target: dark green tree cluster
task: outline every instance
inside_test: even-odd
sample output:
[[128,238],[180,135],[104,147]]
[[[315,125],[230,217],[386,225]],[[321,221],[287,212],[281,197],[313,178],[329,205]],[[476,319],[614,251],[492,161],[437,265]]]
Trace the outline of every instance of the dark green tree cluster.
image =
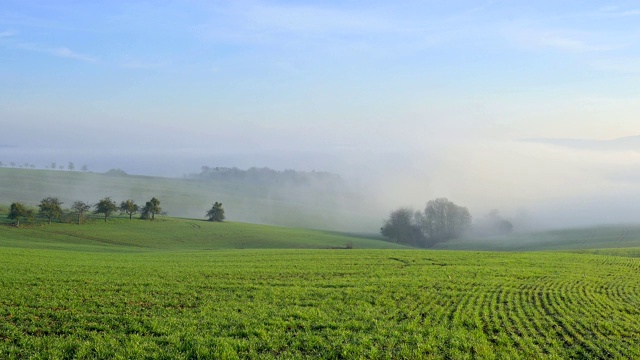
[[381,234],[386,237],[400,243],[418,247],[431,247],[436,244],[450,240],[459,237],[470,228],[472,218],[470,213],[466,207],[459,206],[445,198],[438,198],[427,203],[424,211],[415,211],[409,208],[400,208],[392,212],[381,229]]
[[150,201],[146,202],[145,206],[142,209],[141,213],[141,217],[142,219],[146,219],[155,220],[155,215],[157,214],[161,214],[162,210],[160,206],[160,202],[157,198],[153,197]]
[[34,216],[34,212],[21,202],[15,202],[11,204],[9,213],[8,218],[16,221],[15,225],[19,228],[21,220],[27,221],[31,221]]
[[224,221],[225,217],[224,211],[222,203],[216,202],[215,202],[210,210],[206,213],[206,217],[207,217],[209,221],[220,222]]

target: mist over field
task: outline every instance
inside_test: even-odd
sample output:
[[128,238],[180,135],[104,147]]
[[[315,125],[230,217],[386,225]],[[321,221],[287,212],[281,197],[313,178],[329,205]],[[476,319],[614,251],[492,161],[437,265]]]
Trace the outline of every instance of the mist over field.
[[[0,136],[0,161],[6,166],[36,168],[73,166],[100,173],[116,168],[131,174],[181,178],[206,166],[330,172],[342,176],[349,196],[339,201],[340,191],[329,196],[340,211],[321,226],[376,231],[390,211],[403,205],[422,210],[429,199],[445,197],[469,209],[476,220],[496,208],[520,230],[638,222],[640,210],[640,151],[638,39],[640,13],[632,3],[618,2],[605,6],[591,2],[563,3],[546,1],[534,3],[412,2],[400,7],[385,1],[339,3],[263,1],[239,2],[169,2],[154,4],[140,2],[66,3],[7,1],[0,12],[0,117],[4,126]],[[331,211],[331,204],[320,205],[326,195],[290,193],[287,200],[316,214]],[[249,201],[228,210],[241,220],[260,221]],[[183,208],[174,213],[193,217],[200,211]]]
[[[0,159],[12,159],[18,167],[33,164],[37,169],[48,168],[53,161],[66,168],[72,160],[77,170],[86,164],[90,172],[101,173],[117,167],[132,175],[147,175],[181,179],[200,172],[202,166],[237,167],[243,169],[254,167],[267,167],[278,170],[326,171],[339,175],[344,181],[342,187],[328,187],[321,191],[288,191],[283,188],[272,189],[267,197],[274,201],[284,198],[313,212],[335,212],[334,216],[327,216],[324,222],[294,219],[286,225],[314,226],[320,228],[375,232],[391,210],[401,206],[423,209],[428,200],[438,197],[446,197],[469,208],[477,224],[490,210],[497,209],[501,215],[514,223],[516,231],[529,231],[542,229],[609,224],[637,223],[640,206],[640,178],[633,172],[640,164],[640,153],[632,149],[583,149],[529,141],[459,143],[428,151],[387,153],[343,151],[331,153],[265,152],[261,153],[207,154],[193,150],[142,150],[114,152],[100,156],[94,153],[75,150],[26,150],[19,148],[0,148]],[[215,200],[225,201],[232,220],[266,223],[269,217],[256,214],[260,208],[252,205],[249,199],[243,204],[224,195],[213,198],[203,193],[202,199],[195,200],[192,206],[174,207],[171,215],[202,218],[203,209]],[[139,198],[154,196],[152,189],[114,190],[99,184],[86,184],[77,188],[78,198],[91,199],[105,195]],[[61,196],[55,191],[38,196]],[[172,189],[163,189],[159,196],[166,196]],[[178,187],[172,190],[179,195],[182,190]]]

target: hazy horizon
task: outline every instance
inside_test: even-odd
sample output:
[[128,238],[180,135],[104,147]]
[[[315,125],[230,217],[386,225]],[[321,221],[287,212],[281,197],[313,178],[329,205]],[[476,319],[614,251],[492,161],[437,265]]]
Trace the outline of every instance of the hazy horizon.
[[617,1],[605,6],[595,1],[575,2],[409,2],[227,1],[75,3],[6,1],[0,12],[0,117],[4,126],[0,136],[0,162],[28,162],[40,168],[53,162],[65,166],[69,161],[97,172],[119,167],[129,173],[176,177],[200,171],[200,165],[329,171],[339,174],[389,210],[402,206],[421,208],[429,200],[441,196],[468,207],[477,218],[494,208],[509,217],[527,216],[534,226],[554,227],[640,221],[640,147],[636,136],[640,136],[640,8],[632,1]]

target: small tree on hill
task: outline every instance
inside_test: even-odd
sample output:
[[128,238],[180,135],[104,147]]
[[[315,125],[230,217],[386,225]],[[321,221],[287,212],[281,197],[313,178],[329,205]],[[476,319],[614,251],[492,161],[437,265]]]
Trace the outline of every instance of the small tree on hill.
[[216,202],[215,202],[212,207],[207,213],[206,216],[207,216],[209,221],[211,221],[222,222],[225,218],[224,211],[222,203]]
[[72,212],[77,215],[77,223],[80,224],[84,214],[90,210],[92,206],[89,204],[82,201],[75,201],[72,206],[71,209]]
[[47,219],[49,224],[51,224],[53,218],[59,218],[63,212],[61,207],[62,203],[57,197],[48,197],[40,201],[39,208],[39,215],[43,216]]
[[143,208],[141,214],[141,218],[144,219],[148,219],[155,220],[155,216],[156,214],[160,214],[162,210],[160,206],[160,202],[157,198],[153,197],[150,201],[146,202],[145,206]]
[[137,214],[139,210],[139,207],[133,200],[129,199],[125,201],[122,201],[119,207],[121,214],[128,214],[131,221],[133,215]]
[[94,213],[97,214],[103,214],[106,223],[108,218],[113,212],[117,211],[118,208],[116,204],[110,197],[106,197],[101,200],[95,205],[95,209]]
[[18,202],[11,203],[10,210],[8,216],[9,220],[10,219],[16,220],[16,227],[20,227],[20,220],[31,220],[33,217],[33,210],[29,209],[22,203]]

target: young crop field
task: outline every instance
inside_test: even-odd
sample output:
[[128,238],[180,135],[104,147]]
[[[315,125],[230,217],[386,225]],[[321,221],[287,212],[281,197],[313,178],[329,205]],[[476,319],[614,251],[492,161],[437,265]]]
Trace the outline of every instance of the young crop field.
[[0,246],[0,358],[68,359],[73,358],[155,358],[178,359],[207,358],[481,358],[493,359],[570,358],[640,358],[640,263],[631,249],[589,253],[547,252],[510,253],[470,252],[461,251],[292,249],[107,252],[69,251],[65,250]]

